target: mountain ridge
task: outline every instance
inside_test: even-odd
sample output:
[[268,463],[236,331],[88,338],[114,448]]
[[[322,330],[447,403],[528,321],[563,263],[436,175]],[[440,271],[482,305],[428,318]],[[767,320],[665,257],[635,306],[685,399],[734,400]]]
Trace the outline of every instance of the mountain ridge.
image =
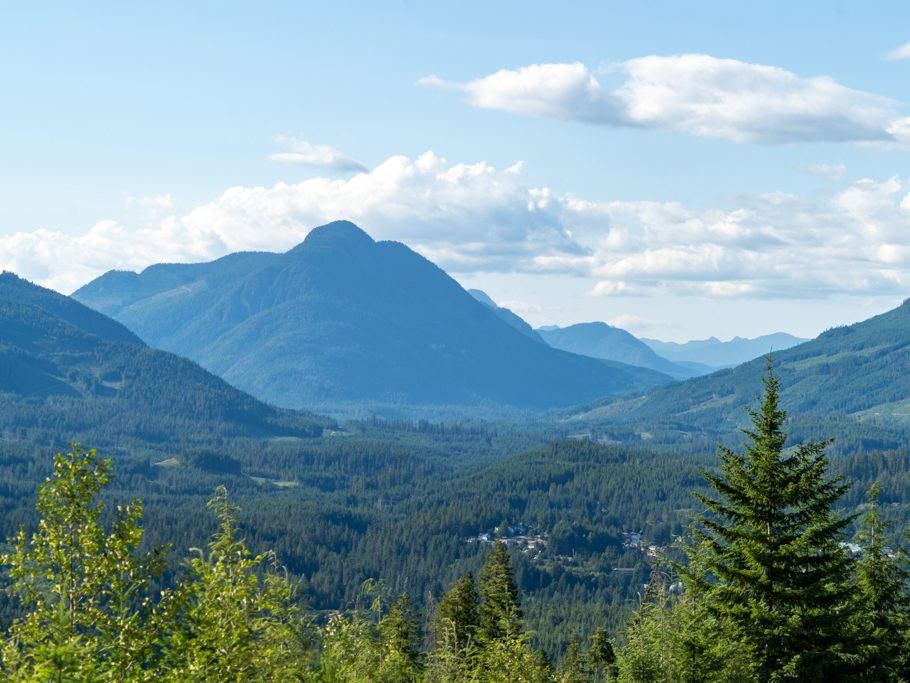
[[899,307],[855,324],[830,328],[814,339],[728,369],[645,392],[634,398],[603,400],[571,412],[568,420],[597,425],[637,425],[643,429],[662,429],[682,433],[732,434],[748,423],[747,411],[761,391],[761,379],[766,373],[770,357],[774,373],[781,382],[781,404],[795,420],[794,425],[823,421],[840,433],[851,433],[876,448],[888,447],[876,440],[878,432],[896,429],[906,431],[910,426],[910,375],[904,370],[910,366],[910,299]]
[[498,305],[491,297],[481,290],[477,289],[467,289],[467,293],[474,297],[476,300],[485,305],[504,321],[521,333],[539,343],[545,343],[536,330],[522,318],[509,309]]
[[204,442],[220,436],[314,435],[331,421],[316,416],[290,413],[264,404],[234,388],[191,361],[149,347],[118,323],[67,297],[7,273],[0,277],[0,395],[0,414],[16,433],[36,431],[59,438],[100,438],[99,434],[157,442],[192,442],[201,437]]
[[555,348],[596,358],[621,362],[662,372],[678,380],[693,377],[701,373],[690,367],[677,364],[659,355],[643,342],[627,331],[601,322],[587,322],[554,329],[538,329],[538,333],[544,341]]
[[[250,252],[233,260],[146,269],[135,278],[106,274],[77,291],[73,297],[124,323],[150,345],[187,356],[241,388],[272,403],[296,408],[364,401],[408,405],[482,405],[487,402],[521,408],[548,408],[670,382],[667,375],[618,363],[600,361],[552,349],[523,334],[469,294],[442,269],[399,242],[376,241],[351,222],[341,221],[314,228],[302,243],[282,254]],[[228,263],[232,272],[224,274],[222,264]]]
[[809,340],[782,332],[776,332],[753,338],[736,336],[725,342],[713,336],[702,340],[692,340],[684,343],[668,342],[641,337],[642,342],[646,344],[661,356],[678,363],[697,363],[716,369],[735,366],[774,351],[782,351]]

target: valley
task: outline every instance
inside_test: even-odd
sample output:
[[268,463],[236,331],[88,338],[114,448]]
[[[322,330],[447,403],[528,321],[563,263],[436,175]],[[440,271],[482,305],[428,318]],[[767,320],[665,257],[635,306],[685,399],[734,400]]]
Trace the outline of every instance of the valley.
[[[391,264],[370,238],[349,223],[318,228],[303,246],[287,254],[238,254],[207,265],[151,267],[141,275],[113,272],[77,291],[78,302],[5,273],[0,279],[0,348],[6,359],[0,381],[5,429],[0,448],[1,535],[9,538],[20,523],[31,524],[30,494],[48,471],[50,453],[75,440],[98,448],[114,459],[116,474],[109,496],[142,498],[148,536],[179,549],[200,546],[213,529],[202,512],[213,488],[224,484],[243,511],[240,520],[251,548],[270,549],[300,585],[300,598],[318,615],[358,603],[362,586],[373,580],[410,595],[421,609],[467,571],[478,572],[494,539],[507,544],[533,641],[561,662],[573,634],[586,638],[599,627],[619,638],[659,554],[673,551],[700,505],[692,494],[704,490],[703,471],[716,471],[716,446],[738,447],[768,358],[709,374],[661,358],[640,340],[601,323],[538,331],[479,292],[466,293],[429,263],[393,244]],[[832,468],[852,483],[844,511],[860,510],[865,489],[879,481],[892,519],[910,520],[908,430],[900,406],[910,390],[902,385],[906,307],[772,354],[784,405],[794,417],[787,427],[798,440],[834,436]],[[314,401],[315,413],[290,409],[310,397],[314,367],[323,386],[348,387],[333,418],[318,415],[330,402]],[[256,399],[172,351],[183,350],[246,385]],[[354,254],[358,267],[386,289],[353,283],[339,263]],[[420,311],[392,312],[391,307],[413,307],[408,289],[421,289]],[[400,278],[409,267],[429,278],[423,285]],[[399,403],[371,386],[398,385]]]

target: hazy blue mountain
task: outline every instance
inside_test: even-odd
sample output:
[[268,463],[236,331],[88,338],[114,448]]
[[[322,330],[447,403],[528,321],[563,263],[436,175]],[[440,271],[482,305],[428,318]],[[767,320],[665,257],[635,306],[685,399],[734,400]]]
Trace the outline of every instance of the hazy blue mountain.
[[[851,430],[873,433],[875,425],[910,426],[910,304],[909,300],[897,309],[853,325],[830,329],[813,340],[773,353],[774,368],[782,383],[783,406],[799,421],[828,421],[841,433]],[[761,378],[765,375],[767,358],[761,357],[739,366],[653,390],[639,397],[621,401],[603,401],[576,411],[574,418],[595,422],[634,423],[650,429],[669,428],[683,433],[698,430],[731,432],[748,421],[746,407],[753,406],[761,390]],[[870,436],[870,447],[877,447]]]
[[545,343],[538,333],[523,319],[508,308],[501,307],[483,291],[478,289],[470,289],[466,291],[478,301],[486,305],[499,317],[511,326],[519,331],[526,336],[540,343]]
[[541,328],[536,331],[550,346],[570,352],[597,358],[616,361],[665,373],[675,379],[685,379],[706,373],[689,366],[679,365],[659,356],[647,345],[625,330],[611,326],[602,322],[589,322],[576,324],[562,328]]
[[732,367],[775,351],[780,351],[790,348],[808,340],[781,332],[750,339],[737,337],[725,342],[713,337],[703,340],[695,340],[684,343],[668,342],[644,338],[640,339],[661,356],[674,362],[695,363],[715,369]]
[[284,254],[240,253],[205,264],[152,266],[140,274],[111,272],[75,292],[74,297],[120,321],[153,346],[187,356],[246,391],[281,406],[309,407],[366,402],[405,405],[482,405],[486,403],[531,408],[557,406],[647,388],[670,380],[658,372],[569,354],[535,342],[471,296],[438,267],[398,242],[376,242],[351,222],[337,222],[312,230],[303,243]]
[[4,272],[0,278],[0,423],[16,438],[39,432],[62,439],[119,435],[126,439],[193,442],[229,435],[306,435],[320,432],[325,419],[275,409],[234,388],[189,360],[149,348],[119,323],[67,297]]
[[[51,316],[80,330],[110,342],[124,342],[143,346],[143,342],[122,324],[68,297],[49,289],[38,286],[20,278],[13,273],[5,271],[0,274],[0,300],[39,308]],[[14,331],[11,326],[6,326],[0,333],[8,335]]]

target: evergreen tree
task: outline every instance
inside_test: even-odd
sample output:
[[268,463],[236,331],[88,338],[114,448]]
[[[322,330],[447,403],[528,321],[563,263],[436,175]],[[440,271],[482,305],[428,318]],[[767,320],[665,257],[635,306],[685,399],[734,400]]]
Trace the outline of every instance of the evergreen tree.
[[[666,583],[660,583],[651,590],[628,627],[625,644],[620,650],[618,660],[618,680],[630,683],[751,683],[755,680],[750,659],[736,638],[731,636],[730,624],[711,614],[702,602],[685,593],[681,595],[670,592]],[[608,668],[606,672],[613,674],[617,670]]]
[[512,576],[511,563],[503,543],[495,542],[489,554],[487,560],[478,577],[481,601],[480,610],[480,637],[484,644],[500,639],[518,636],[522,629],[522,614],[518,600],[518,591]]
[[388,612],[380,621],[378,630],[383,649],[382,679],[389,681],[407,681],[416,679],[421,668],[420,637],[418,620],[413,611],[409,595],[406,591],[394,602]]
[[560,683],[589,683],[592,679],[592,673],[589,661],[585,653],[581,652],[579,637],[574,632],[570,638],[568,647],[565,654],[561,668],[561,674],[559,678]]
[[436,607],[433,619],[433,629],[437,647],[444,638],[452,642],[457,651],[463,651],[470,643],[475,641],[480,624],[479,599],[472,572],[468,572],[465,576],[458,580],[448,592],[444,593]]
[[600,676],[605,680],[613,679],[617,675],[616,668],[617,659],[613,643],[605,629],[599,628],[591,637],[590,646],[587,655],[588,660],[595,676]]
[[896,553],[888,546],[888,531],[891,525],[882,518],[879,503],[881,488],[875,483],[867,493],[868,507],[863,519],[863,527],[857,537],[862,551],[856,573],[862,601],[862,641],[866,649],[864,658],[863,679],[878,681],[902,681],[908,668],[908,654],[906,650],[906,636],[908,621],[907,571],[902,561],[902,553]]
[[427,679],[448,682],[470,680],[478,666],[480,651],[477,636],[480,624],[479,607],[479,598],[472,573],[468,572],[452,586],[450,590],[443,594],[432,615],[431,630],[432,634],[431,643],[432,648]]
[[851,627],[855,622],[856,603],[851,598],[850,561],[840,542],[849,520],[831,509],[848,489],[841,481],[827,476],[826,442],[807,443],[785,450],[784,413],[779,404],[779,380],[772,374],[770,360],[762,404],[757,411],[750,411],[753,427],[743,430],[748,439],[744,453],[720,450],[721,475],[705,474],[715,494],[699,497],[711,512],[699,518],[698,543],[689,548],[690,561],[705,571],[693,581],[710,612],[723,621],[735,625],[742,643],[754,659],[755,671],[759,681],[798,680],[806,681],[847,680],[854,648]]

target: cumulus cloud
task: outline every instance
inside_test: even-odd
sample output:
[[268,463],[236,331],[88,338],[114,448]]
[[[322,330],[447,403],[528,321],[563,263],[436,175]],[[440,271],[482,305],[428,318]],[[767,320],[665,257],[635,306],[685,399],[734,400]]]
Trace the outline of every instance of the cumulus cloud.
[[366,169],[362,164],[346,156],[338,150],[328,145],[316,144],[290,136],[278,136],[277,143],[287,146],[289,150],[270,154],[269,159],[276,162],[339,171],[365,171]]
[[347,178],[323,177],[265,187],[234,187],[186,214],[173,213],[138,226],[103,220],[80,234],[41,230],[0,237],[0,267],[66,292],[111,268],[139,270],[153,263],[205,261],[239,250],[285,251],[301,241],[311,228],[339,218],[354,220],[376,238],[401,240],[452,273],[495,272],[583,278],[592,296],[619,297],[671,294],[718,298],[773,297],[823,298],[837,294],[904,296],[910,288],[910,249],[905,242],[910,230],[910,183],[901,178],[863,179],[824,199],[777,192],[743,197],[733,207],[698,209],[676,202],[593,200],[524,183],[520,164],[501,170],[487,163],[454,163],[428,152],[416,158],[395,155],[370,170]]
[[513,70],[502,70],[482,78],[463,83],[447,82],[434,75],[417,83],[461,91],[472,106],[528,115],[606,125],[660,129],[739,143],[783,143],[801,141],[893,142],[901,132],[889,129],[899,120],[895,101],[841,85],[827,76],[805,78],[781,68],[700,54],[670,56],[650,56],[629,60],[613,67],[608,75],[625,77],[617,88],[604,87],[595,73],[583,64],[537,64]]
[[841,163],[833,164],[819,163],[821,164],[810,164],[805,168],[810,174],[823,176],[832,180],[840,180],[847,174],[847,166]]
[[909,42],[887,53],[886,58],[890,60],[901,60],[910,59],[910,42]]
[[366,172],[346,178],[318,177],[294,184],[279,183],[271,187],[232,187],[215,199],[180,216],[172,213],[146,225],[126,225],[106,219],[79,235],[43,229],[0,237],[0,269],[9,269],[61,291],[69,291],[111,268],[139,270],[153,263],[203,261],[241,250],[286,250],[303,240],[311,228],[340,218],[356,221],[376,238],[403,240],[446,268],[456,271],[534,269],[534,260],[553,254],[578,256],[582,248],[564,233],[559,217],[549,206],[547,194],[530,190],[522,183],[520,163],[502,170],[485,163],[450,163],[429,151],[415,159],[395,155]]
[[891,295],[905,293],[910,285],[910,254],[900,246],[910,226],[909,185],[895,177],[883,181],[861,180],[824,203],[778,192],[747,198],[734,210],[690,210],[677,204],[613,203],[606,205],[613,224],[594,254],[594,275],[603,278],[593,293],[610,294],[612,284],[634,282],[652,292],[675,292],[717,297],[789,297],[822,298],[835,294]]

